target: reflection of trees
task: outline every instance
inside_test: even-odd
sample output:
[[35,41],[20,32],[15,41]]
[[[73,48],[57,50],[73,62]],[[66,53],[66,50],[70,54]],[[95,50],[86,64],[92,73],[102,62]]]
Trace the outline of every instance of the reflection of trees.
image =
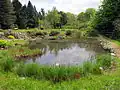
[[98,53],[96,52],[101,52],[105,51],[101,48],[103,47],[100,47],[100,45],[98,41],[89,40],[87,41],[80,41],[82,42],[78,41],[74,41],[62,42],[54,42],[42,41],[39,43],[35,44],[35,42],[31,43],[30,46],[32,48],[40,48],[41,49],[43,54],[45,55],[49,50],[50,53],[54,52],[56,56],[57,54],[58,56],[58,53],[59,51],[64,49],[68,49],[72,48],[72,46],[76,44],[78,45],[78,47],[87,49],[85,50],[87,51],[92,51]]
[[[57,42],[59,43],[55,42],[42,42],[38,44],[35,44],[35,42],[33,42],[28,46],[33,49],[36,48],[40,48],[43,54],[46,54],[49,50],[51,54],[53,52],[54,52],[56,56],[58,53],[58,51],[65,49],[69,49],[71,47],[72,43],[64,42]],[[34,44],[33,45],[33,43],[34,43]]]

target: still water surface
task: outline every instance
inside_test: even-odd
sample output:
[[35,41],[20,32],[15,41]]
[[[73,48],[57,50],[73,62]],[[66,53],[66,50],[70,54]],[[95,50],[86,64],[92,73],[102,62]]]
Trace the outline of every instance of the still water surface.
[[32,41],[29,46],[31,47],[29,48],[40,48],[42,50],[43,54],[44,55],[38,56],[40,57],[32,58],[30,59],[25,61],[25,63],[33,63],[33,62],[45,65],[54,65],[58,64],[63,65],[77,65],[81,64],[86,61],[89,60],[90,60],[94,59],[97,54],[101,54],[106,53],[105,51],[97,40],[93,39],[88,39],[86,40],[77,40],[55,41],[46,41],[42,40]]

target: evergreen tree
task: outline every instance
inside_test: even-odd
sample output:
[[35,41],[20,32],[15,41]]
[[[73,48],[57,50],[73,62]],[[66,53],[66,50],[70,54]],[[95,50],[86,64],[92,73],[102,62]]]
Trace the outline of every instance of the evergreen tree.
[[24,29],[27,28],[27,12],[26,5],[24,5],[21,9],[19,13],[19,19],[20,17],[19,23],[20,23],[19,27],[20,29]]
[[36,18],[38,18],[36,15],[36,11],[31,2],[29,0],[27,8],[27,27],[31,28],[35,28],[37,26],[36,22],[38,22]]
[[21,21],[20,15],[20,11],[22,7],[22,4],[18,1],[20,0],[13,0],[12,4],[13,4],[14,9],[16,16],[16,20],[15,24],[19,25],[17,26],[20,27],[20,19]]
[[43,8],[41,8],[41,12],[42,20],[46,19],[45,18],[45,12]]
[[14,24],[15,20],[15,13],[14,13],[12,4],[10,0],[0,0],[0,25],[2,29],[5,29],[12,28],[10,27]]
[[38,27],[39,25],[39,13],[37,11],[35,5],[34,7],[34,11],[35,17],[34,15],[35,21],[35,27]]

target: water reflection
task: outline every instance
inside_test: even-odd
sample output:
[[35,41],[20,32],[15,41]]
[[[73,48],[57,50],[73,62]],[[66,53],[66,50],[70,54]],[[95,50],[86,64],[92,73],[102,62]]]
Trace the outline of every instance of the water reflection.
[[40,48],[42,50],[43,54],[42,56],[32,59],[26,61],[26,63],[30,63],[33,62],[37,63],[44,64],[52,65],[58,63],[64,65],[72,65],[81,64],[85,61],[87,60],[91,60],[91,58],[94,58],[96,54],[102,53],[106,53],[105,52],[102,48],[97,40],[91,40],[77,41],[79,40],[75,41],[76,40],[72,41],[51,41],[53,42],[49,41],[39,41],[39,43],[35,41],[30,43],[30,48]]

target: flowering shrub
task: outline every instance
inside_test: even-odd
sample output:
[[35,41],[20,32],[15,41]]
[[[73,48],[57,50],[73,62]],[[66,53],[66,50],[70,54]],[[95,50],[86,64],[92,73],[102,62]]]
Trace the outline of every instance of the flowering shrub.
[[9,35],[8,38],[11,39],[15,39],[15,37],[11,35]]

